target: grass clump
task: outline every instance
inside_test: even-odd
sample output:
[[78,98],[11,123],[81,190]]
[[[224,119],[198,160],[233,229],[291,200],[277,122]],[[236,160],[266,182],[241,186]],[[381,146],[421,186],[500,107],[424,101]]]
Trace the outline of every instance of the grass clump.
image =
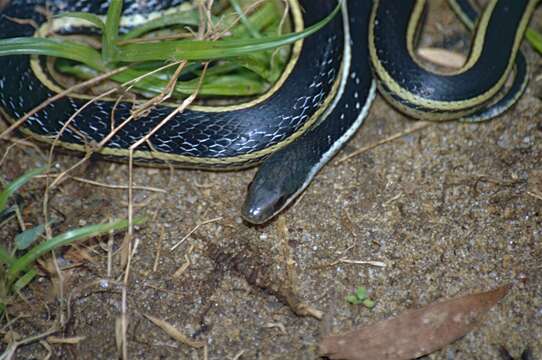
[[[38,31],[49,34],[45,37],[23,37],[0,40],[0,56],[22,54],[47,56],[57,58],[56,71],[85,80],[124,66],[129,66],[126,70],[111,78],[122,85],[135,79],[142,79],[134,84],[133,91],[151,97],[168,92],[171,96],[183,99],[192,94],[199,85],[198,77],[205,71],[205,78],[198,90],[198,97],[227,97],[254,96],[265,92],[281,75],[290,56],[287,46],[314,33],[327,24],[339,11],[340,5],[324,19],[300,32],[283,33],[288,27],[286,12],[281,0],[250,1],[244,0],[228,0],[229,5],[219,2],[209,9],[204,1],[194,2],[193,6],[179,8],[176,12],[165,13],[146,22],[133,26],[122,23],[123,0],[112,0],[106,16],[102,17],[89,13],[69,12],[56,15],[49,21],[77,21],[98,35],[94,37],[94,41],[77,41],[50,31]],[[183,61],[182,69],[176,72],[174,67],[164,65]],[[171,86],[172,77],[175,83]]]
[[[15,236],[11,244],[0,244],[0,315],[4,312],[7,305],[10,301],[11,296],[22,290],[39,274],[34,264],[37,259],[51,251],[78,241],[109,233],[111,231],[125,230],[128,225],[128,220],[117,220],[103,224],[96,224],[67,231],[58,235],[47,238],[44,235],[46,224],[40,224],[36,226],[22,231]],[[45,172],[46,168],[38,168],[29,171],[22,176],[6,185],[0,193],[0,226],[4,225],[12,219],[18,210],[17,205],[8,207],[8,200],[16,194],[18,190],[32,179]],[[142,223],[141,218],[134,223]],[[43,237],[45,241],[40,241]]]

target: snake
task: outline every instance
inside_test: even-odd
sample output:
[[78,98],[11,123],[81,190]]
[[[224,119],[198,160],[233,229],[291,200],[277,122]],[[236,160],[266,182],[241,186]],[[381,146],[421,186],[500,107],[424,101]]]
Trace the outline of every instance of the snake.
[[[487,120],[499,115],[515,103],[525,89],[528,78],[525,59],[519,50],[528,23],[540,0],[490,0],[480,15],[468,0],[450,0],[453,9],[459,14],[461,19],[474,33],[472,40],[471,50],[463,67],[451,73],[445,74],[428,71],[417,59],[413,52],[418,26],[425,7],[426,0],[409,0],[396,2],[383,0],[376,0],[372,11],[370,24],[369,45],[374,73],[379,82],[380,93],[392,104],[400,110],[413,117],[429,120],[439,120],[462,119],[473,122]],[[493,103],[503,88],[514,68],[516,74],[514,83],[506,95]]]
[[[134,162],[144,165],[172,165],[184,168],[230,170],[261,165],[249,186],[240,214],[249,223],[264,224],[289,206],[307,187],[318,173],[353,136],[367,117],[377,89],[393,105],[402,111],[417,118],[435,120],[464,119],[470,121],[482,121],[496,116],[511,107],[525,89],[528,77],[525,60],[519,48],[526,26],[539,0],[490,0],[481,16],[467,0],[450,0],[466,25],[474,31],[472,49],[465,66],[450,75],[428,71],[414,55],[414,44],[425,4],[424,0],[288,0],[293,30],[300,31],[319,21],[340,5],[342,12],[316,33],[293,44],[289,61],[282,75],[265,94],[240,104],[221,106],[194,105],[174,116],[133,153]],[[142,117],[126,123],[111,136],[110,131],[130,116],[135,102],[102,99],[88,103],[89,97],[70,93],[28,117],[19,131],[39,141],[58,144],[69,150],[88,151],[88,144],[108,141],[97,151],[101,157],[113,160],[127,159],[130,147],[144,137],[177,106],[165,103],[154,107]],[[11,55],[0,57],[0,109],[7,121],[12,123],[63,89],[48,72],[44,59],[35,56]],[[45,0],[11,0],[2,10],[0,21],[0,38],[35,36],[37,30],[32,24],[43,26],[48,19],[35,8],[46,7],[49,13],[56,14],[66,11],[86,12],[104,15],[107,11],[108,1],[66,0],[49,2]],[[189,0],[125,0],[123,10],[123,24],[134,24],[187,5]],[[513,73],[515,78],[508,91],[502,89]],[[57,31],[71,32],[69,23]],[[13,22],[17,17],[32,21]]]

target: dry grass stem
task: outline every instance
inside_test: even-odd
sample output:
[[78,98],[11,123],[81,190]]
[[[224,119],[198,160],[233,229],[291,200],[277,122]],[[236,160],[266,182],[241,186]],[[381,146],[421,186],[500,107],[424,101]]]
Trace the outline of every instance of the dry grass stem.
[[418,124],[411,128],[401,132],[395,134],[389,137],[359,149],[348,155],[338,160],[335,165],[339,165],[351,159],[367,152],[377,147],[382,145],[393,141],[405,136],[416,132],[429,127],[435,123],[429,122],[419,122]]
[[0,160],[0,166],[2,166],[7,159],[12,149],[18,146],[30,147],[31,148],[35,150],[41,157],[45,159],[46,157],[45,155],[39,147],[35,144],[31,142],[27,141],[23,139],[11,138],[7,138],[6,140],[12,143],[7,147],[7,148],[2,157]]
[[89,80],[79,83],[63,91],[48,99],[33,109],[24,116],[18,120],[13,123],[6,129],[0,134],[0,139],[4,139],[22,124],[32,116],[49,105],[60,99],[65,97],[70,94],[89,87],[109,78],[127,69],[127,67],[122,67],[106,73]]
[[263,325],[263,327],[267,329],[279,329],[279,330],[282,334],[286,335],[288,334],[286,328],[284,324],[280,323],[268,323]]
[[74,337],[64,338],[54,336],[50,336],[48,337],[47,338],[47,342],[51,344],[64,344],[75,345],[86,339],[86,337],[84,336],[78,336]]
[[[172,119],[176,115],[183,112],[196,98],[202,85],[209,64],[205,62],[196,90],[175,109],[147,134],[129,147],[129,179],[128,197],[129,201],[128,208],[128,232],[131,236],[133,233],[133,165],[133,154],[136,149],[144,143],[148,141],[152,135],[154,135],[158,130]],[[182,63],[178,66],[181,67]],[[129,117],[135,116],[133,115]]]
[[120,328],[117,332],[119,333],[120,337],[120,342],[119,340],[121,351],[121,355],[123,360],[129,360],[128,353],[128,344],[127,339],[128,321],[127,298],[127,290],[125,285],[122,290],[122,299],[120,323]]
[[196,341],[191,339],[182,333],[172,325],[165,321],[161,319],[145,314],[144,315],[145,317],[165,332],[172,338],[177,341],[181,343],[190,347],[199,349],[205,347],[206,343],[202,341]]
[[10,343],[7,347],[5,351],[0,356],[0,360],[10,360],[14,358],[17,349],[20,347],[31,343],[38,342],[43,339],[48,337],[59,331],[55,324],[50,330],[43,333]]
[[[111,279],[112,273],[113,254],[114,238],[114,233],[112,230],[109,234],[107,246],[107,277]],[[110,219],[110,224],[113,220],[114,219]]]
[[46,349],[47,353],[43,358],[43,360],[47,360],[51,359],[53,353],[51,345],[46,341],[42,339],[42,340],[39,341],[40,345],[41,345]]
[[165,227],[162,225],[160,225],[160,233],[158,242],[157,247],[154,264],[153,267],[153,272],[157,272],[160,261],[160,257],[161,253],[162,243],[165,238]]
[[182,71],[188,63],[187,61],[180,61],[173,75],[164,89],[160,94],[150,99],[145,102],[132,113],[133,116],[137,118],[153,107],[163,102],[168,100],[171,96],[173,92],[178,81],[178,79]]
[[539,200],[542,200],[542,194],[532,191],[528,191],[527,194]]
[[238,360],[242,358],[241,357],[245,354],[246,351],[244,350],[242,350],[236,354],[233,358],[230,359],[234,360]]
[[377,261],[354,260],[352,260],[344,258],[342,258],[337,261],[337,263],[349,264],[362,265],[369,265],[371,266],[384,268],[387,266],[385,262]]
[[[99,187],[115,190],[128,190],[128,185],[109,184],[88,179],[80,177],[67,175],[64,171],[61,175],[66,177],[67,179]],[[160,193],[162,194],[167,193],[167,190],[165,189],[155,187],[143,186],[134,185],[134,190],[146,191],[151,192]],[[53,178],[58,179],[59,174],[53,174],[49,174],[36,176],[36,178]]]
[[216,218],[204,221],[198,224],[186,235],[178,242],[173,246],[171,247],[170,251],[173,251],[183,243],[195,232],[202,226],[216,222],[223,220],[223,217],[218,217]]
[[[32,19],[27,19],[11,17],[6,15],[3,15],[4,18],[8,19],[8,20],[20,25],[27,25],[31,26],[35,29],[37,30],[39,27],[39,25]],[[3,6],[0,7],[1,8],[3,8]]]
[[172,277],[174,278],[178,278],[182,276],[191,265],[191,261],[190,256],[192,253],[195,247],[194,245],[191,245],[188,251],[184,256],[185,261],[181,267],[176,271],[175,272]]
[[150,284],[145,284],[144,286],[148,288],[150,288],[173,296],[177,298],[182,299],[185,295],[185,294],[173,291]]

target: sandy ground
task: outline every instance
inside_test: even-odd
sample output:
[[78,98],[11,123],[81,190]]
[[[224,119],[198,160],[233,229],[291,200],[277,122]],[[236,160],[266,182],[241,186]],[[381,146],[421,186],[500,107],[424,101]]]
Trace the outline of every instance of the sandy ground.
[[[167,189],[167,194],[137,191],[136,202],[145,205],[137,210],[152,219],[136,231],[137,248],[133,257],[127,294],[129,355],[135,359],[204,359],[204,352],[176,342],[143,316],[148,314],[165,320],[196,340],[208,340],[208,359],[230,359],[243,352],[241,359],[315,359],[318,340],[323,334],[364,325],[440,299],[514,283],[511,293],[486,317],[482,327],[428,358],[433,359],[498,359],[498,346],[505,346],[517,357],[526,346],[533,348],[536,359],[542,358],[542,85],[542,59],[525,46],[534,76],[526,93],[512,111],[494,121],[478,125],[451,123],[431,125],[369,150],[341,164],[339,159],[378,141],[419,126],[387,105],[378,97],[363,128],[334,161],[324,168],[302,198],[280,218],[264,227],[250,227],[239,218],[239,207],[255,170],[227,173],[178,170],[171,172],[140,167],[134,173],[136,184]],[[83,251],[69,250],[57,254],[63,266],[81,264],[65,271],[64,295],[70,298],[71,318],[60,337],[85,336],[77,345],[52,345],[53,359],[116,359],[115,323],[121,312],[122,288],[114,281],[123,279],[119,252],[113,257],[111,277],[107,278],[107,237],[100,242],[87,242],[81,245]],[[63,220],[56,231],[126,215],[127,192],[68,181],[51,199],[51,214]],[[11,328],[23,337],[45,331],[58,316],[58,305],[50,280],[44,276],[33,283],[11,308],[11,316],[24,315]],[[442,3],[435,1],[425,45],[463,47],[461,27]],[[92,160],[77,175],[109,184],[126,184],[127,166]],[[11,151],[1,170],[5,178],[12,178],[42,161],[34,149],[19,146]],[[325,313],[323,321],[295,315],[275,290],[285,284],[293,284],[300,300]],[[346,303],[345,296],[359,286],[366,287],[377,304],[372,310]],[[38,343],[20,349],[16,358],[43,358],[48,351]],[[43,189],[34,185],[21,194],[24,201],[38,209]],[[340,259],[385,261],[385,268],[336,262]],[[74,156],[58,156],[58,166],[64,168],[78,159]],[[113,238],[114,250],[122,246],[123,235]],[[25,215],[30,222],[39,221],[34,210]],[[189,266],[177,276],[173,275],[189,260]],[[2,230],[6,241],[13,228]],[[0,143],[0,153],[6,151],[8,143]],[[171,247],[181,240],[185,241],[172,252]],[[198,224],[211,220],[194,231],[185,238]]]

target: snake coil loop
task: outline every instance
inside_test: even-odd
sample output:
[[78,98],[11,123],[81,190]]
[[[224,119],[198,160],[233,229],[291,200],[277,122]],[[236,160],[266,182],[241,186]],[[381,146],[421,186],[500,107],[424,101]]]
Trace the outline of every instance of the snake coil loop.
[[[435,74],[422,68],[413,57],[413,40],[425,0],[342,0],[342,17],[336,17],[320,31],[295,45],[285,73],[268,93],[246,104],[222,107],[192,107],[174,117],[151,136],[148,143],[133,153],[136,163],[172,164],[182,167],[213,169],[236,169],[252,166],[264,160],[250,187],[242,209],[243,218],[254,223],[264,223],[282,210],[307,187],[316,174],[354,134],[366,117],[375,94],[371,63],[382,94],[401,110],[416,117],[435,120],[462,118],[469,121],[480,121],[499,115],[517,100],[525,88],[527,80],[526,62],[519,48],[526,26],[539,0],[491,0],[480,18],[468,0],[450,0],[454,8],[471,29],[477,23],[472,52],[464,68],[451,75]],[[110,159],[122,159],[129,155],[129,147],[145,136],[172,111],[172,106],[160,105],[139,120],[129,121],[133,103],[102,100],[84,106],[88,99],[73,95],[54,102],[29,118],[20,130],[38,140],[50,143],[57,136],[61,146],[83,152],[87,143],[107,140],[98,153]],[[41,60],[27,56],[0,56],[0,108],[11,123],[62,90],[49,75]],[[29,18],[39,25],[47,20],[33,9],[48,4],[47,0],[13,0],[3,9],[0,21],[0,36],[7,38],[35,35],[31,25],[11,22],[10,18]],[[326,16],[338,3],[334,0],[289,0],[295,31]],[[141,1],[125,0],[124,17],[140,14],[159,16],[162,12],[184,4],[184,0]],[[53,14],[63,11],[81,11],[100,14],[106,13],[108,1],[63,0],[54,2],[49,9]],[[515,66],[515,81],[504,96],[497,96]],[[67,119],[80,109],[80,113],[66,126]],[[109,132],[119,124],[123,124],[113,135]]]

